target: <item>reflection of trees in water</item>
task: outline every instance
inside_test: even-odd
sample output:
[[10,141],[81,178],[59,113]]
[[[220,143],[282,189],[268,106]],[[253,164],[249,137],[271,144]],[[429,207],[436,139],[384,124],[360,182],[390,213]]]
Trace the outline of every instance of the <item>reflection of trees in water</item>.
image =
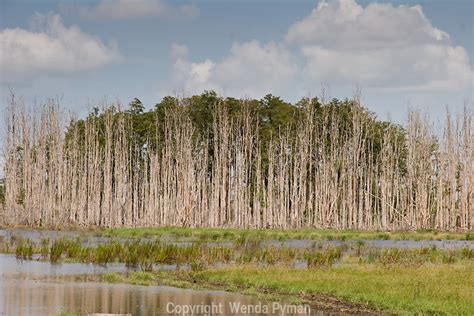
[[[3,294],[3,310],[6,315],[20,315],[19,311],[30,311],[36,315],[56,313],[67,311],[83,313],[130,313],[134,315],[161,315],[166,314],[166,304],[171,301],[176,305],[222,305],[225,312],[228,308],[229,302],[239,302],[243,304],[258,304],[259,300],[237,294],[186,290],[162,287],[140,286],[113,284],[56,282],[44,281],[35,281],[1,280],[0,285],[3,289],[9,290]],[[35,314],[33,310],[40,311]]]

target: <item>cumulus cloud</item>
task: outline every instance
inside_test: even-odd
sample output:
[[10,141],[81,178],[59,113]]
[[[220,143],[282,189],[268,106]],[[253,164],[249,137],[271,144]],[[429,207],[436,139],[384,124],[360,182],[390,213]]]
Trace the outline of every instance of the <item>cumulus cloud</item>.
[[418,47],[409,47],[401,48],[396,51],[390,50],[372,50],[359,52],[355,51],[343,51],[327,49],[316,46],[303,47],[302,52],[307,61],[302,73],[305,79],[317,82],[325,81],[333,83],[357,83],[363,86],[388,90],[421,90],[444,89],[451,90],[469,86],[472,82],[472,73],[469,68],[469,59],[464,49],[456,47],[433,45],[425,45]]
[[101,0],[97,6],[83,9],[80,13],[84,16],[92,18],[121,19],[128,19],[163,16],[171,16],[176,15],[190,17],[197,15],[199,10],[194,4],[186,4],[178,6],[172,6],[161,0]]
[[285,37],[286,42],[307,45],[315,45],[328,48],[347,49],[351,50],[358,49],[366,49],[393,48],[427,44],[446,44],[450,41],[448,34],[432,26],[428,19],[424,15],[422,9],[419,5],[410,7],[403,5],[395,7],[388,3],[373,3],[364,8],[357,4],[355,0],[338,0],[334,1],[321,1],[316,8],[312,10],[310,15],[295,23],[290,27]]
[[372,3],[363,8],[353,0],[336,0],[331,2],[321,1],[311,14],[291,26],[285,37],[286,42],[299,48],[306,62],[303,72],[304,79],[318,81],[324,80],[333,83],[360,84],[365,87],[396,90],[421,90],[442,89],[451,90],[472,86],[473,74],[467,53],[463,47],[452,45],[448,34],[434,27],[424,15],[421,6],[399,6],[395,7],[390,4]]
[[[364,7],[351,0],[333,0],[319,2],[309,15],[291,25],[281,42],[261,43],[255,40],[243,43],[234,43],[227,56],[218,61],[208,59],[201,63],[194,63],[188,60],[188,50],[177,59],[174,67],[176,83],[189,92],[193,92],[205,88],[217,88],[221,91],[252,96],[270,92],[277,93],[284,93],[295,90],[309,92],[324,83],[336,86],[361,86],[364,90],[391,91],[457,91],[473,87],[473,73],[468,55],[464,47],[453,45],[447,33],[433,26],[425,16],[421,6],[394,6],[388,3],[371,3]],[[178,47],[174,47],[172,51],[179,52]]]
[[174,64],[175,77],[182,88],[191,93],[202,91],[204,89],[214,89],[224,93],[235,94],[245,96],[259,96],[263,93],[276,92],[293,79],[297,72],[298,66],[294,57],[283,45],[271,42],[263,45],[258,41],[254,40],[248,42],[238,43],[234,43],[230,51],[230,55],[217,62],[208,59],[200,63],[193,63],[179,57]]
[[18,28],[8,28],[0,31],[0,66],[2,73],[2,81],[14,81],[31,78],[40,75],[69,74],[94,69],[104,65],[119,61],[121,57],[115,44],[107,45],[97,38],[83,32],[77,26],[65,27],[59,15],[52,14],[44,15],[37,14],[34,18],[35,31]]

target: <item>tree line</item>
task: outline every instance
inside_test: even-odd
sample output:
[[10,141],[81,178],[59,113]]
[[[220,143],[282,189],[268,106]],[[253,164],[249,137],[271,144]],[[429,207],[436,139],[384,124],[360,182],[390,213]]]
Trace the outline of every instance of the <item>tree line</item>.
[[408,112],[408,124],[403,126],[380,120],[360,104],[357,97],[347,100],[306,98],[292,104],[270,94],[259,100],[224,98],[211,91],[185,98],[166,97],[148,112],[138,98],[125,107],[118,104],[108,104],[92,109],[86,119],[72,118],[62,112],[57,101],[51,100],[40,108],[30,109],[13,97],[8,108],[5,159],[4,210],[3,223],[35,226],[66,225],[118,227],[123,226],[169,226],[282,228],[321,227],[365,229],[472,229],[474,223],[473,176],[474,140],[472,112],[469,107],[455,117],[447,113],[443,133],[436,133],[433,124],[426,115],[416,111]]

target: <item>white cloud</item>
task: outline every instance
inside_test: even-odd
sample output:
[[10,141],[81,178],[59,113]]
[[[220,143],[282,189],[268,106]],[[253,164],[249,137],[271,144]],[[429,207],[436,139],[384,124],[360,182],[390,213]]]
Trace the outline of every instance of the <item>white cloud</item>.
[[337,84],[352,83],[358,83],[365,87],[388,89],[394,90],[398,89],[405,90],[457,89],[472,83],[472,73],[469,69],[469,61],[465,50],[460,47],[455,47],[435,45],[425,45],[418,47],[414,46],[392,50],[345,51],[326,49],[316,46],[302,47],[302,54],[306,57],[307,61],[303,71],[303,76],[308,80],[316,82],[326,81]]
[[420,6],[402,6],[394,7],[390,4],[371,3],[364,8],[357,4],[355,0],[335,0],[328,2],[322,0],[310,15],[295,23],[290,27],[285,37],[286,42],[305,45],[315,45],[327,48],[352,50],[357,49],[365,50],[370,49],[381,49],[403,47],[414,45],[433,44],[446,44],[450,41],[448,34],[432,26],[430,22],[424,15]]
[[199,84],[204,84],[208,82],[210,80],[211,76],[211,72],[215,65],[211,60],[208,59],[203,62],[199,63],[191,63],[191,65],[189,73],[193,81]]
[[20,28],[0,30],[0,66],[2,74],[2,81],[12,82],[24,79],[30,79],[38,75],[67,74],[90,70],[101,66],[119,61],[121,58],[116,45],[106,45],[96,38],[83,32],[77,26],[66,27],[58,15],[50,14],[45,16],[37,14],[34,20],[37,30],[31,31]]
[[334,84],[359,84],[367,88],[399,90],[421,90],[442,89],[451,90],[471,87],[474,76],[467,53],[463,47],[452,45],[448,34],[432,26],[430,22],[424,15],[421,6],[402,6],[395,7],[390,4],[371,3],[364,8],[352,0],[335,0],[329,2],[323,1],[306,17],[292,25],[285,37],[285,41],[298,47],[306,62],[302,75],[305,80],[319,82],[324,81]]
[[218,62],[208,59],[200,63],[193,63],[181,58],[177,59],[174,65],[176,84],[190,93],[199,92],[205,89],[213,89],[223,93],[235,94],[245,96],[261,96],[263,93],[276,92],[293,79],[297,72],[298,67],[296,61],[290,52],[283,45],[272,42],[262,46],[261,42],[255,41],[240,43],[234,43],[230,51],[230,55]]
[[175,75],[175,84],[189,93],[199,92],[203,89],[216,89],[221,92],[243,96],[260,96],[266,93],[289,94],[312,92],[323,84],[345,87],[359,86],[364,90],[371,90],[396,92],[417,91],[459,91],[472,88],[474,76],[467,52],[463,47],[453,45],[447,33],[433,26],[429,20],[425,17],[421,6],[396,6],[386,3],[373,3],[364,7],[351,0],[334,0],[330,1],[320,1],[316,8],[306,17],[294,23],[288,30],[281,43],[261,43],[255,40],[243,43],[234,43],[228,55],[219,61],[208,59],[201,63],[188,62],[188,48],[173,46],[172,51],[177,56],[174,67]]
[[191,17],[198,14],[198,8],[192,4],[186,4],[178,6],[172,6],[161,0],[101,0],[97,6],[90,8],[86,8],[81,11],[82,15],[90,18],[123,19],[127,19],[162,16],[170,16],[175,15]]

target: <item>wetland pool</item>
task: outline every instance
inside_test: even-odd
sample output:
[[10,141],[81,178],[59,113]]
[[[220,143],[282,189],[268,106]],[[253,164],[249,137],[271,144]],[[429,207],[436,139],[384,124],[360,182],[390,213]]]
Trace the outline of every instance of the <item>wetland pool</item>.
[[[137,285],[74,281],[68,280],[67,276],[96,274],[107,272],[123,272],[127,269],[121,264],[109,264],[106,268],[87,264],[69,263],[55,264],[30,260],[17,260],[14,255],[8,255],[0,254],[0,315],[30,316],[55,315],[66,313],[73,315],[86,315],[90,313],[130,313],[134,316],[169,315],[189,315],[190,308],[195,308],[194,315],[206,315],[209,310],[215,312],[211,315],[241,315],[250,314],[242,312],[243,308],[247,308],[247,313],[252,307],[256,312],[251,315],[282,315],[281,310],[285,308],[292,308],[296,305],[277,302],[262,301],[255,297],[222,291],[184,289],[165,286],[141,286]],[[291,313],[284,313],[288,315],[326,315],[326,313],[308,308],[305,312]]]

